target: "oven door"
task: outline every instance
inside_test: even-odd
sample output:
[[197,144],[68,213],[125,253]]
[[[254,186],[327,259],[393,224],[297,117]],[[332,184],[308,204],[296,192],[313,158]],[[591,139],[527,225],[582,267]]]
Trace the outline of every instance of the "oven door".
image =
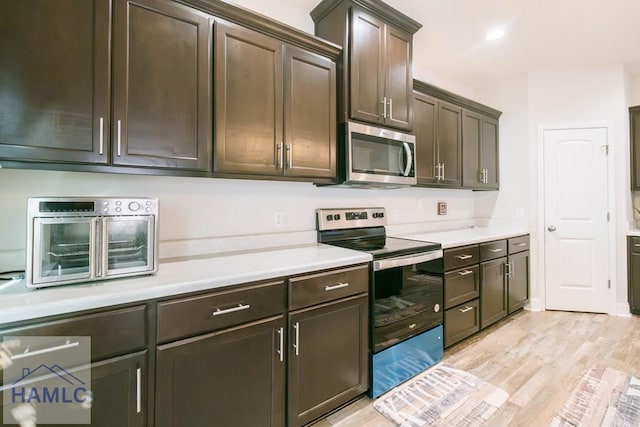
[[386,184],[415,185],[417,181],[415,170],[415,137],[412,135],[357,123],[349,123],[347,127],[347,160],[346,181],[354,183],[373,183]]
[[374,260],[373,267],[372,302],[372,325],[373,351],[377,352],[415,335],[443,323],[443,286],[442,279],[428,274],[421,270],[421,266],[428,261],[442,257],[442,250],[426,253],[379,260]]
[[95,276],[96,264],[95,240],[96,236],[97,219],[89,217],[81,217],[77,218],[33,218],[33,231],[31,261],[27,267],[27,287],[69,283],[89,280]]
[[102,269],[99,275],[107,277],[126,275],[130,275],[138,273],[153,272],[157,270],[157,263],[155,259],[155,217],[151,215],[139,216],[105,217],[102,221],[102,243],[101,247]]

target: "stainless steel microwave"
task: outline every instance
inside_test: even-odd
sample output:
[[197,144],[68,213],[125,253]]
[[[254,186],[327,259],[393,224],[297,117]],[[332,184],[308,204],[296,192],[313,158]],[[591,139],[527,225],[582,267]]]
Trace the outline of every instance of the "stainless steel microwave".
[[32,198],[28,199],[28,207],[26,285],[30,287],[43,287],[154,273],[158,268],[158,200],[154,198]]
[[373,187],[402,187],[417,184],[416,172],[415,139],[414,135],[397,131],[354,122],[346,122],[344,136],[344,151],[345,157],[343,183],[350,186]]

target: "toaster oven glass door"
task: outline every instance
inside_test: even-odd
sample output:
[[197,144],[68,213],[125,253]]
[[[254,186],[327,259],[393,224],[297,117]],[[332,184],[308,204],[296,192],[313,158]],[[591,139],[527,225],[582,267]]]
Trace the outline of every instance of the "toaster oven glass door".
[[106,267],[106,275],[109,276],[155,270],[153,250],[155,246],[154,237],[154,216],[111,217],[103,218],[103,235],[107,237],[102,241],[102,265]]
[[95,271],[95,259],[94,240],[96,236],[97,218],[34,218],[33,272],[33,283],[45,283],[75,280],[88,279],[92,277]]

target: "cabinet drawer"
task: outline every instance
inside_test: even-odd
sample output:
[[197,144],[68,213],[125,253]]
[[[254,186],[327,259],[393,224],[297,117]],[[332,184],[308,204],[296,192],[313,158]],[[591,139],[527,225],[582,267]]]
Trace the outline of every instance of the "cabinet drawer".
[[367,264],[359,266],[293,278],[289,280],[289,308],[292,310],[368,291],[369,273],[369,268]]
[[446,273],[444,276],[444,308],[447,309],[479,297],[479,266],[475,265],[458,270]]
[[447,271],[478,263],[479,261],[479,250],[478,245],[469,245],[471,246],[460,247],[452,249],[448,249],[444,251],[444,270]]
[[629,246],[631,253],[640,254],[640,237],[630,237],[629,240]]
[[[63,359],[66,348],[71,348],[65,340],[61,341],[59,337],[91,336],[91,360],[95,361],[123,354],[146,347],[146,305],[95,313],[21,327],[4,330],[0,332],[0,338],[12,336],[35,336],[52,337],[50,348],[57,348]],[[24,352],[20,349],[16,349],[14,353]]]
[[448,347],[479,331],[480,327],[479,299],[476,299],[445,311],[444,331],[444,346]]
[[480,260],[481,262],[506,256],[507,254],[507,240],[500,240],[496,241],[480,244]]
[[284,281],[276,281],[220,292],[212,293],[159,303],[157,312],[158,324],[158,339],[160,343],[240,324],[274,315],[283,313],[285,308]]
[[[523,235],[525,236],[520,236],[508,239],[508,253],[511,254],[524,251],[530,249],[530,240],[529,235]],[[640,246],[639,244],[638,249],[640,252]],[[637,240],[640,245],[640,239]]]

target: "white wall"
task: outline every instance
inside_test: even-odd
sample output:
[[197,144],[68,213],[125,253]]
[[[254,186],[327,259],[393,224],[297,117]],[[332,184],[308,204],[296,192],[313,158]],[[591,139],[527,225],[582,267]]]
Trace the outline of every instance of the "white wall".
[[628,94],[627,92],[628,100],[628,106],[633,106],[640,105],[640,76],[634,77],[628,76]]
[[626,248],[625,243],[628,217],[630,213],[630,195],[628,183],[628,157],[627,92],[625,86],[625,69],[620,65],[575,69],[543,69],[530,72],[528,77],[529,125],[531,184],[531,227],[532,247],[540,249],[532,251],[532,300],[540,304],[544,304],[543,261],[540,256],[543,252],[544,227],[543,220],[543,207],[541,201],[541,168],[539,130],[545,126],[557,126],[595,124],[606,124],[610,126],[610,156],[613,156],[614,182],[609,186],[612,190],[610,206],[616,230],[610,241],[611,258],[615,264],[610,272],[617,307],[612,307],[611,312],[624,313],[627,300],[626,289]]

